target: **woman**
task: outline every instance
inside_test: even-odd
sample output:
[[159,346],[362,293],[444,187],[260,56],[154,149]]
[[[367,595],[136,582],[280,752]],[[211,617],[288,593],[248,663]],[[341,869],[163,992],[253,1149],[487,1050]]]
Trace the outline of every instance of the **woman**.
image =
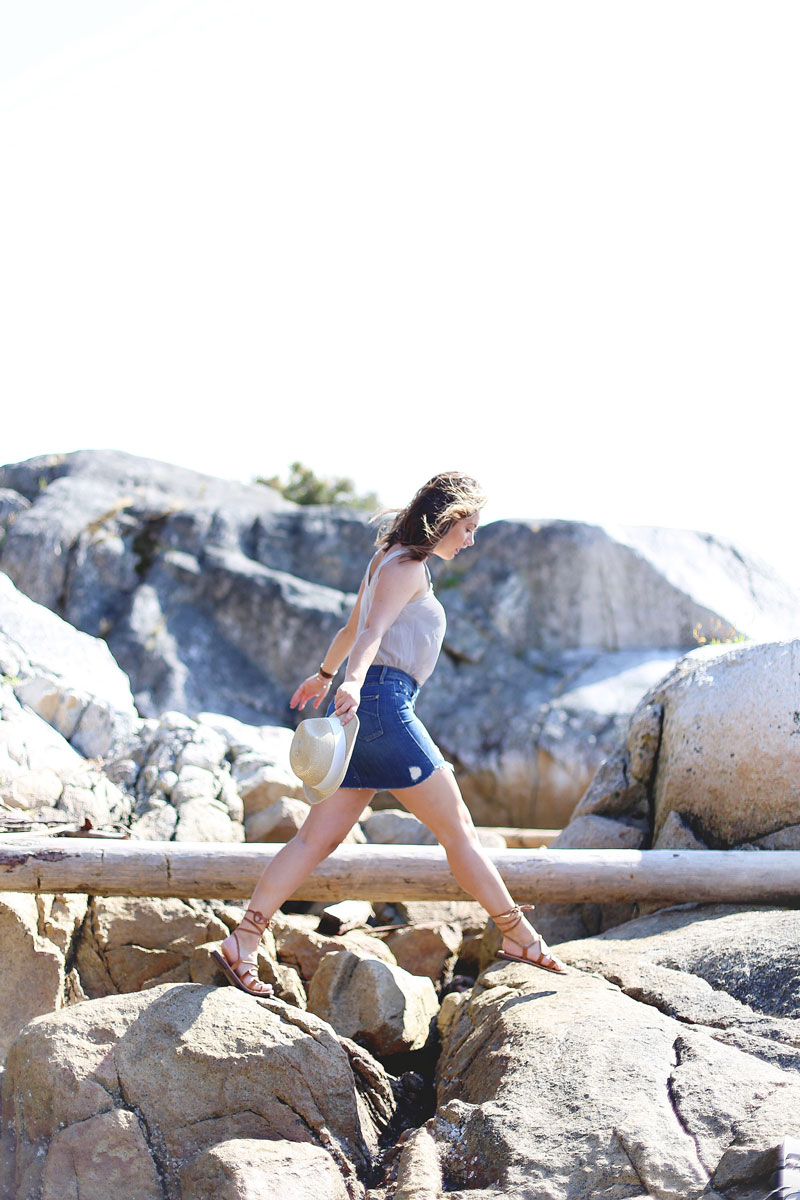
[[450,471],[433,477],[378,535],[378,550],[368,566],[348,622],[334,637],[317,673],[302,681],[291,699],[291,708],[320,707],[341,664],[347,659],[346,676],[328,710],[345,726],[359,714],[359,726],[348,765],[339,789],[314,804],[298,834],[280,850],[261,875],[242,923],[222,944],[216,957],[231,982],[253,996],[269,995],[272,989],[257,978],[256,950],[272,915],[317,865],[341,843],[377,790],[388,790],[432,831],[445,850],[454,877],[490,914],[505,938],[499,956],[561,974],[565,970],[520,911],[482,847],[452,771],[414,712],[415,697],[437,661],[445,630],[444,610],[434,595],[426,560],[432,555],[448,562],[473,544],[486,496],[472,478]]

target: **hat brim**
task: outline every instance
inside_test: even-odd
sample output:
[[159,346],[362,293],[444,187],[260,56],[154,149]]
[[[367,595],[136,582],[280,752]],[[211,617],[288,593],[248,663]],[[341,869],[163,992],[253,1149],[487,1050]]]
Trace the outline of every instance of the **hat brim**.
[[347,771],[354,747],[359,728],[359,721],[356,714],[343,728],[345,739],[345,755],[343,764],[330,783],[323,791],[306,783],[302,784],[306,801],[310,804],[316,804],[327,798],[338,790]]

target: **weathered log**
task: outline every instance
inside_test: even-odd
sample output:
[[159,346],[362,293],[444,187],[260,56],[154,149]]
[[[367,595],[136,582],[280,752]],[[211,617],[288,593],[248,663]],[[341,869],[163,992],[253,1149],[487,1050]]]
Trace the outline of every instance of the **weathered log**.
[[[586,902],[791,902],[800,898],[800,851],[600,850],[505,850],[488,852],[517,901]],[[98,895],[236,899],[249,897],[263,867],[280,851],[281,846],[264,844],[168,843],[46,838],[0,844],[0,891],[60,893],[74,892]],[[326,902],[339,899],[402,900],[445,900],[469,898],[454,880],[441,847],[348,845],[339,847],[297,890],[293,899]]]

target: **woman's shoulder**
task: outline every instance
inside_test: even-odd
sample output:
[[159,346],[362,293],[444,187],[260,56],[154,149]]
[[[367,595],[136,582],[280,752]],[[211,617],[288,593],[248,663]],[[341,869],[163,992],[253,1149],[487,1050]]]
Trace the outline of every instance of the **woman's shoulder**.
[[379,570],[382,578],[409,581],[423,580],[427,585],[428,575],[424,561],[409,554],[406,548],[402,546],[394,546],[386,550],[382,549],[376,552],[369,564],[368,571],[368,580],[372,582]]

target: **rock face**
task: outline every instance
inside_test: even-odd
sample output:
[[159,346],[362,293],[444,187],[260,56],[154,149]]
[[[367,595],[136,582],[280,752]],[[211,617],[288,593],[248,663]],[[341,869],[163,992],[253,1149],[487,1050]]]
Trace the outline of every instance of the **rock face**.
[[197,901],[91,897],[76,951],[75,961],[84,993],[93,998],[121,993],[135,992],[164,983],[189,980],[192,955],[197,946],[210,941],[218,942],[229,934],[228,926],[214,914],[210,905]]
[[[555,848],[800,849],[800,718],[796,717],[800,680],[800,641],[707,646],[685,655],[661,681],[641,698],[617,746],[603,763],[574,810],[570,822],[550,844]],[[553,942],[594,934],[636,914],[636,906],[563,905],[537,905],[537,926]]]
[[[388,1077],[361,1050],[337,1038],[325,1022],[275,1001],[255,1001],[235,991],[187,984],[161,986],[143,993],[89,1001],[28,1024],[10,1051],[3,1082],[5,1193],[14,1200],[59,1200],[67,1196],[135,1195],[143,1200],[180,1200],[183,1180],[191,1195],[207,1196],[215,1175],[228,1178],[226,1195],[244,1194],[231,1190],[230,1177],[246,1172],[247,1152],[231,1147],[238,1141],[301,1143],[311,1151],[302,1156],[318,1180],[329,1179],[332,1195],[364,1196],[359,1179],[369,1168],[380,1135],[395,1107]],[[134,1192],[123,1173],[135,1167]]]
[[11,1043],[22,1028],[35,1017],[60,1009],[72,999],[83,999],[83,992],[66,960],[71,957],[71,948],[86,909],[86,896],[56,897],[45,895],[36,896],[5,892],[0,894],[0,945],[3,955],[3,968],[0,972],[0,1066]]
[[138,720],[128,678],[116,663],[104,642],[80,632],[54,613],[39,605],[30,603],[5,574],[0,574],[0,675],[12,680],[16,697],[65,737],[85,757],[102,757],[109,752],[117,738],[130,732]]
[[421,1161],[428,1164],[423,1177],[431,1196],[460,1188],[518,1198],[534,1196],[555,1200],[652,1196],[664,1200],[691,1200],[699,1196],[756,1197],[768,1194],[781,1140],[800,1135],[800,1012],[797,987],[800,920],[795,912],[715,906],[666,911],[629,923],[593,940],[560,945],[560,956],[577,968],[561,979],[515,965],[490,968],[450,1022],[438,1069],[438,1113],[405,1155],[408,1174]]
[[705,647],[683,657],[658,685],[641,698],[618,745],[601,767],[574,811],[571,823],[550,845],[593,845],[588,836],[582,842],[577,824],[599,817],[641,828],[641,845],[664,848],[689,841],[699,847],[721,849],[762,842],[784,832],[783,846],[793,843],[793,831],[800,823],[800,719],[796,715],[800,668],[800,641]]
[[800,640],[787,643],[743,646],[674,674],[658,691],[664,713],[658,763],[652,787],[654,806],[654,835],[657,842],[669,813],[677,813],[707,845],[724,847],[741,844],[800,823]]
[[326,1020],[343,1035],[352,1038],[375,1054],[388,1056],[422,1048],[428,1040],[432,1022],[438,1011],[436,992],[430,978],[413,975],[399,967],[349,950],[325,955],[314,974],[308,996],[308,1009]]
[[0,801],[10,808],[43,819],[82,822],[88,818],[94,826],[128,821],[132,810],[133,800],[113,783],[104,772],[77,752],[62,735],[16,698],[11,684],[0,682]]
[[[374,530],[362,516],[329,509],[297,509],[267,487],[236,485],[116,452],[82,452],[0,468],[0,517],[6,532],[0,547],[0,567],[23,592],[87,633],[103,637],[131,681],[139,712],[150,718],[175,709],[197,720],[202,712],[218,712],[254,725],[295,723],[286,701],[302,675],[316,667],[321,649],[348,613],[372,547]],[[617,740],[637,702],[701,636],[787,637],[800,633],[797,599],[767,570],[713,537],[680,531],[609,529],[567,522],[502,522],[487,526],[469,559],[438,570],[436,584],[449,614],[445,653],[420,702],[420,714],[454,766],[473,814],[480,824],[560,826]]]
[[181,1200],[262,1200],[267,1179],[271,1200],[351,1200],[352,1194],[330,1155],[322,1148],[311,1143],[296,1143],[240,1138],[223,1142],[211,1147],[181,1174]]

